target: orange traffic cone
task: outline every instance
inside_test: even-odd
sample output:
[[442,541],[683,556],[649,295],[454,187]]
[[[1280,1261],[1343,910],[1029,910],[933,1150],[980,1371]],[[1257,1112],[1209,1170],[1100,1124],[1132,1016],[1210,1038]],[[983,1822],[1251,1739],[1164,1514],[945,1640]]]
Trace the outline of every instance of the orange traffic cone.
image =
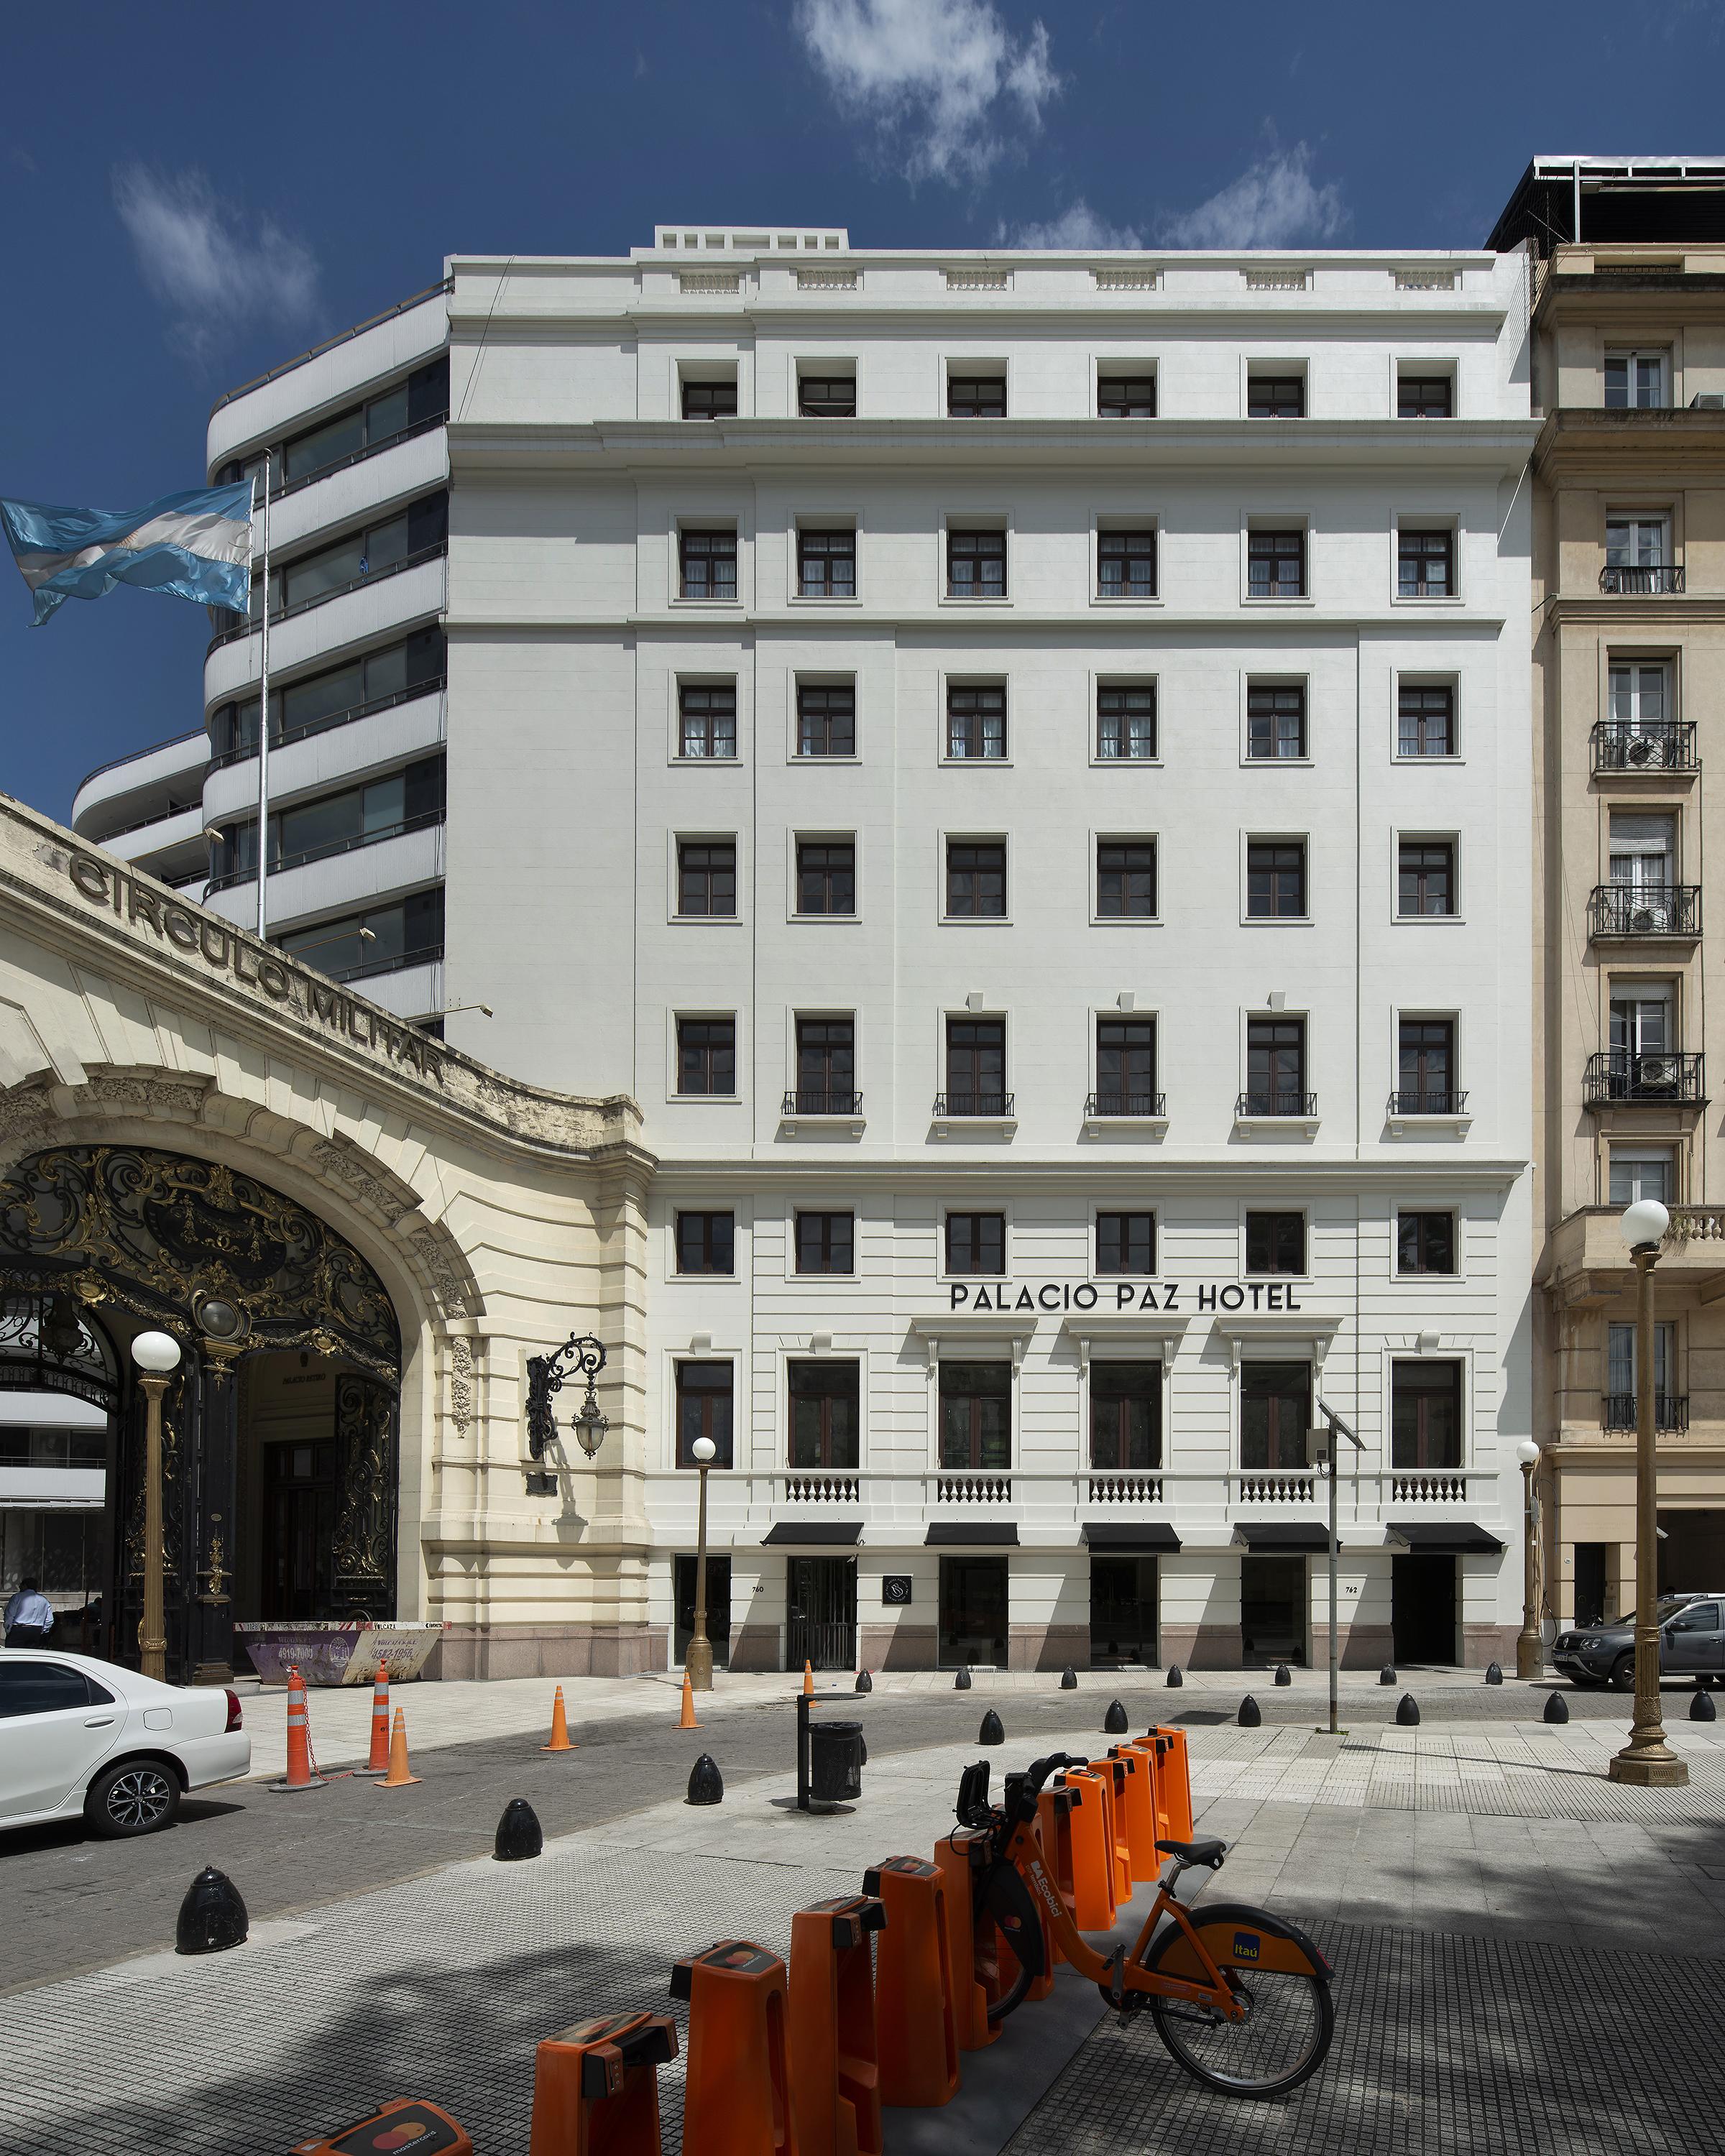
[[366,1766],[351,1770],[356,1779],[378,1779],[388,1772],[389,1762],[390,1714],[388,1670],[380,1663],[374,1685],[369,1754]]
[[695,1715],[692,1686],[690,1677],[685,1671],[681,1688],[681,1706],[679,1727],[684,1729],[700,1727]]
[[559,1683],[555,1691],[551,1739],[541,1750],[549,1752],[566,1752],[576,1748],[569,1737],[562,1687]]
[[806,1658],[803,1676],[802,1691],[805,1696],[813,1696],[814,1689],[811,1662]]
[[325,1779],[316,1773],[311,1748],[305,1686],[296,1667],[289,1668],[286,1727],[287,1770],[285,1778],[267,1784],[273,1792],[287,1793],[325,1786]]
[[382,1789],[393,1789],[418,1783],[421,1779],[410,1774],[403,1709],[398,1707],[395,1713],[390,1749],[388,1773],[386,1779],[376,1785]]

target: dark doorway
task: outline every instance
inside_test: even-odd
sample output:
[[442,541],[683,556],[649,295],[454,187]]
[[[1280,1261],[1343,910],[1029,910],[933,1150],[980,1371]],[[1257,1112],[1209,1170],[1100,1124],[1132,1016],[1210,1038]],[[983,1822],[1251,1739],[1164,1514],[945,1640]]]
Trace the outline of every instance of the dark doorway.
[[1156,1663],[1158,1594],[1157,1559],[1152,1555],[1092,1556],[1090,1562],[1090,1658],[1091,1667],[1107,1668],[1136,1664],[1147,1666]]
[[333,1441],[275,1443],[264,1447],[264,1502],[262,1526],[261,1614],[265,1621],[322,1619],[328,1612],[331,1599],[331,1553],[336,1504],[336,1449]]
[[1607,1545],[1591,1543],[1574,1545],[1574,1624],[1579,1627],[1598,1625],[1606,1617],[1607,1573]]
[[1307,1573],[1306,1557],[1244,1555],[1241,1561],[1241,1630],[1243,1661],[1249,1665],[1265,1665],[1284,1661],[1303,1664],[1307,1660]]
[[[709,1553],[706,1566],[706,1630],[715,1667],[728,1667],[731,1623],[731,1557]],[[683,1666],[694,1628],[696,1559],[693,1553],[680,1553],[675,1558],[674,1666]]]
[[1658,1544],[1657,1589],[1661,1594],[1689,1592],[1716,1593],[1725,1588],[1725,1511],[1710,1509],[1660,1510],[1656,1522],[1664,1537]]
[[820,1671],[848,1671],[855,1668],[856,1652],[856,1560],[853,1558],[792,1557],[787,1559],[788,1608],[786,1666],[799,1671],[805,1661]]
[[1457,1630],[1456,1560],[1453,1555],[1411,1554],[1394,1556],[1392,1560],[1392,1618],[1393,1658],[1397,1664],[1454,1665],[1457,1662]]
[[1007,1660],[1008,1561],[1004,1556],[942,1556],[940,1562],[939,1661],[942,1667],[967,1664],[1005,1667]]

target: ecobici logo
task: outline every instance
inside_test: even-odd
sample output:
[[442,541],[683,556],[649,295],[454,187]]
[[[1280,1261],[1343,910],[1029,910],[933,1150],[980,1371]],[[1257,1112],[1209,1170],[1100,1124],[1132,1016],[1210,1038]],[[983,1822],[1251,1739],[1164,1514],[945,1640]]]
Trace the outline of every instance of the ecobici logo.
[[1234,1953],[1236,1960],[1255,1963],[1260,1959],[1260,1941],[1258,1934],[1236,1931],[1234,1942]]

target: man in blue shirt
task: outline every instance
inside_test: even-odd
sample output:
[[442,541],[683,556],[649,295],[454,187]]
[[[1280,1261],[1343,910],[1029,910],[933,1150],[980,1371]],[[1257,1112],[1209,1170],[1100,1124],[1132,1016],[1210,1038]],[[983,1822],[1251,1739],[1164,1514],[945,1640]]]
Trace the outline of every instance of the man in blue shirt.
[[54,1611],[33,1578],[24,1578],[18,1592],[8,1600],[4,1614],[4,1645],[10,1649],[43,1645],[49,1639],[54,1623]]

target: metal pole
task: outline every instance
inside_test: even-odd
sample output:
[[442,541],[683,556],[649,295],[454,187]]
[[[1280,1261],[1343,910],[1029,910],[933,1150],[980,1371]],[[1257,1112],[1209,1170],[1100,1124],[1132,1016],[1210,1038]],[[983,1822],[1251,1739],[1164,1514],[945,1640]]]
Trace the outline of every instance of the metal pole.
[[1533,1501],[1533,1476],[1537,1462],[1523,1464],[1524,1492],[1524,1600],[1522,1627],[1517,1643],[1517,1676],[1522,1680],[1533,1680],[1541,1675],[1543,1660],[1543,1644],[1538,1620],[1536,1579],[1536,1525]]
[[1329,1594],[1328,1679],[1329,1732],[1334,1734],[1339,1732],[1338,1548],[1338,1461],[1336,1432],[1332,1425],[1328,1430],[1329,1502],[1328,1589]]
[[699,1505],[696,1594],[693,1631],[685,1655],[685,1671],[693,1691],[711,1691],[712,1679],[712,1659],[711,1644],[707,1635],[707,1466],[699,1466]]
[[165,1682],[166,1635],[164,1607],[162,1445],[162,1404],[169,1378],[165,1375],[141,1373],[138,1380],[146,1399],[141,1671],[146,1676]]
[[797,1808],[805,1813],[811,1809],[809,1758],[811,1699],[799,1691],[796,1699],[797,1729]]
[[257,836],[257,869],[258,880],[257,933],[260,941],[265,940],[267,922],[268,775],[270,716],[270,458],[266,446],[261,477],[262,499],[262,599],[260,621],[260,690]]
[[1657,1244],[1638,1245],[1631,1254],[1639,1275],[1636,1342],[1637,1444],[1636,1476],[1635,1704],[1628,1743],[1609,1763],[1609,1779],[1644,1786],[1686,1787],[1689,1779],[1686,1763],[1670,1750],[1664,1735],[1660,1686],[1660,1633],[1656,1618],[1656,1484],[1657,1477],[1654,1270],[1660,1254]]

